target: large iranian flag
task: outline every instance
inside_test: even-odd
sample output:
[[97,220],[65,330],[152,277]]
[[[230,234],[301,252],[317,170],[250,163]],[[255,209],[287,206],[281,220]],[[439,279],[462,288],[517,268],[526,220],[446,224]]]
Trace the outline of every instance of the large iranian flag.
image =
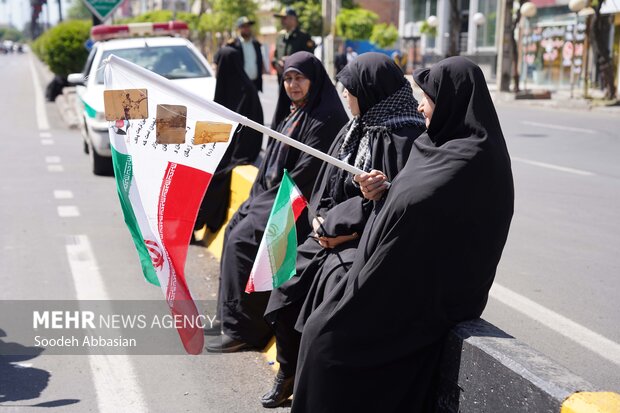
[[245,291],[247,293],[258,291],[269,291],[280,286],[294,275],[296,270],[297,242],[296,221],[307,206],[307,201],[286,170],[285,170],[267,224]]
[[[184,270],[188,247],[198,210],[212,175],[228,146],[228,142],[193,145],[195,121],[211,121],[231,124],[231,139],[237,124],[227,118],[204,107],[196,97],[189,99],[185,91],[164,78],[124,61],[112,60],[105,68],[105,89],[122,90],[141,88],[148,91],[148,115],[147,119],[118,120],[110,125],[110,138],[118,193],[124,217],[137,250],[144,276],[148,281],[161,287],[172,315],[183,321],[177,324],[177,329],[185,349],[189,354],[200,354],[204,345],[204,337],[197,308],[187,285]],[[156,143],[157,123],[155,118],[159,104],[184,106],[179,116],[186,118],[185,142],[177,144],[160,144]]]

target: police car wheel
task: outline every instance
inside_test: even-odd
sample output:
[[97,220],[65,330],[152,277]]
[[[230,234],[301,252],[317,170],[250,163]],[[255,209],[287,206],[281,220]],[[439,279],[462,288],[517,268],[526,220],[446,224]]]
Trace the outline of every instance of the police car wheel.
[[111,157],[105,157],[98,154],[95,149],[91,146],[89,149],[92,164],[92,168],[93,174],[100,176],[105,176],[112,175],[113,171],[112,165],[112,161]]

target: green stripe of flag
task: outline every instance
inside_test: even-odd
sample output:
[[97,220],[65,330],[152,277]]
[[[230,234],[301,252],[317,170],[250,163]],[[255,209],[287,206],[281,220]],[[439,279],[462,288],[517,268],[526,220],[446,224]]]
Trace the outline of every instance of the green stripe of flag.
[[143,236],[141,232],[133,209],[130,201],[129,194],[133,177],[131,156],[118,152],[112,146],[112,156],[118,193],[123,213],[125,222],[129,229],[135,246],[138,252],[143,273],[147,281],[159,287],[160,284],[153,266],[150,255],[145,245]]

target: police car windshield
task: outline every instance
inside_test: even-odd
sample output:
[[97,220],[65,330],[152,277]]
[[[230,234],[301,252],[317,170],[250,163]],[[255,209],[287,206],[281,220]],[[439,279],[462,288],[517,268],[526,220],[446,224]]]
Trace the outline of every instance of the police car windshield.
[[[111,50],[103,52],[101,62],[102,62],[111,54],[129,61],[170,79],[198,78],[211,76],[206,67],[190,49],[185,46],[155,46],[153,47],[145,47],[126,49]],[[103,84],[104,70],[98,70],[96,79],[98,84]]]

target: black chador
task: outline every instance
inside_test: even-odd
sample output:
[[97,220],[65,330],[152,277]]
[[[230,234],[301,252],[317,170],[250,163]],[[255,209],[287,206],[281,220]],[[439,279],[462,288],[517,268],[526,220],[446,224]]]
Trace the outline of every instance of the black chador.
[[[395,63],[385,55],[376,53],[365,53],[339,73],[338,79],[352,95],[358,97],[360,112],[340,132],[330,150],[330,154],[366,171],[378,169],[384,172],[390,181],[406,163],[413,142],[425,129],[423,117],[417,112],[417,102],[413,95],[411,86]],[[281,287],[272,292],[266,314],[266,319],[272,326],[276,335],[277,357],[280,364],[280,378],[294,376],[299,348],[300,332],[307,317],[320,304],[347,271],[355,255],[359,238],[352,239],[331,249],[322,248],[314,238],[309,238],[299,247],[296,275]],[[329,164],[324,164],[319,172],[309,206],[324,218],[323,227],[318,230],[318,235],[330,237],[347,236],[355,233],[361,235],[374,202],[364,199],[351,174]]]
[[[245,287],[285,168],[306,198],[309,198],[322,161],[276,140],[270,138],[265,156],[251,190],[250,197],[239,209],[232,219],[226,231],[221,264],[218,309],[221,315],[223,331],[226,336],[222,341],[230,338],[257,347],[264,347],[273,333],[263,318],[270,292],[244,293]],[[281,86],[272,127],[283,134],[324,152],[328,150],[338,132],[347,121],[347,116],[336,91],[319,60],[307,52],[297,52],[286,59],[285,71],[291,68],[302,73],[311,82],[307,97],[300,105],[293,105],[286,93],[285,88]],[[297,232],[299,240],[304,240],[310,232],[306,217],[298,218]]]
[[[233,139],[218,166],[211,180],[198,214],[194,229],[200,229],[206,224],[210,232],[216,232],[225,222],[229,207],[230,197],[230,186],[233,167],[240,165],[253,164],[259,155],[262,143],[262,133],[250,128],[239,125]],[[217,70],[217,81],[215,90],[214,101],[258,123],[263,124],[263,113],[257,90],[244,71],[241,52],[230,46],[225,46],[216,54]]]
[[480,68],[466,58],[454,57],[443,60],[431,68],[414,72],[414,80],[436,105],[427,132],[415,140],[406,164],[393,181],[384,203],[373,210],[364,230],[353,264],[343,279],[306,321],[302,337],[292,412],[423,412],[432,410],[432,394],[443,338],[456,323],[480,316],[486,304],[488,295],[507,236],[513,211],[514,195],[510,161],[499,122]]

